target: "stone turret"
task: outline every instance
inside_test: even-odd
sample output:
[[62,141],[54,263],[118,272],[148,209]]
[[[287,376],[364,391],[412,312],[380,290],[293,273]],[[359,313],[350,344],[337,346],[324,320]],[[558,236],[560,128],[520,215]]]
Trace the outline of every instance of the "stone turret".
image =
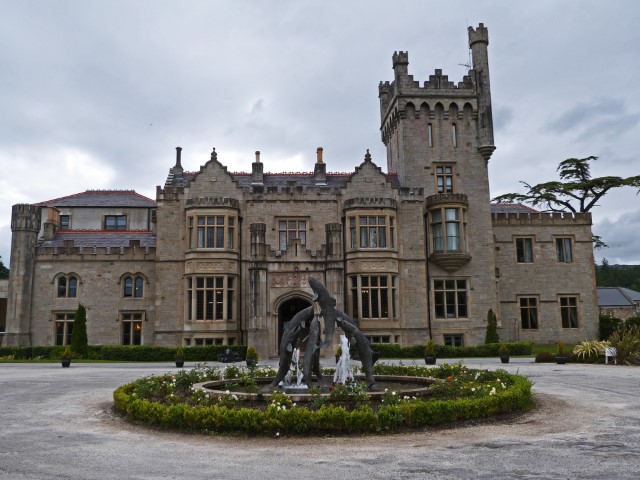
[[488,30],[481,22],[476,30],[470,26],[468,30],[469,40],[469,46],[472,52],[473,71],[475,72],[475,81],[478,98],[478,118],[479,136],[480,144],[478,148],[487,162],[496,148],[494,144],[491,98],[488,57],[487,47],[489,43],[488,34]]
[[6,330],[3,341],[3,346],[11,346],[30,345],[31,341],[30,329],[31,317],[31,302],[33,290],[34,271],[38,234],[40,230],[41,218],[41,208],[34,205],[22,204],[13,205],[11,225],[12,233],[11,258],[11,265],[9,285]]

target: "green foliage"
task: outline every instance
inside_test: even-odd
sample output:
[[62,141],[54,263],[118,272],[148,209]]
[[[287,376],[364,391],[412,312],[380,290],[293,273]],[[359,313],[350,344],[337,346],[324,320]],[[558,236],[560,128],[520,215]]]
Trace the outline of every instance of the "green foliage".
[[509,349],[507,345],[505,344],[501,344],[499,348],[499,354],[502,355],[509,355]]
[[618,363],[629,365],[640,365],[640,330],[637,326],[630,325],[618,329],[610,336],[609,341],[611,347],[616,348],[616,358]]
[[424,354],[426,356],[435,356],[435,347],[434,343],[432,339],[430,339],[425,343]]
[[382,433],[485,417],[503,413],[526,410],[532,407],[530,382],[525,378],[502,371],[490,372],[470,370],[460,365],[450,365],[431,368],[393,365],[383,366],[405,375],[434,376],[442,378],[443,390],[457,391],[460,395],[447,399],[419,399],[400,397],[389,390],[384,396],[385,400],[376,411],[370,404],[357,404],[347,407],[344,402],[337,404],[326,403],[315,409],[294,404],[289,396],[279,393],[271,396],[263,408],[248,408],[238,405],[232,397],[221,402],[209,403],[200,395],[190,394],[184,402],[175,403],[173,399],[177,394],[178,376],[148,377],[118,388],[113,395],[116,410],[133,422],[169,429],[206,433],[234,433],[268,435],[303,434]]
[[601,266],[595,265],[596,279],[596,284],[600,287],[622,287],[629,288],[633,290],[640,291],[640,265],[609,265],[605,258]]
[[9,278],[10,270],[4,265],[2,261],[2,257],[0,255],[0,279],[5,279]]
[[607,345],[608,347],[608,342],[592,340],[593,341],[585,341],[581,342],[574,346],[572,353],[576,358],[577,360],[586,361],[597,357],[604,354],[604,350]]
[[552,363],[556,361],[555,356],[552,352],[550,352],[544,351],[546,352],[541,352],[536,355],[535,358],[535,362],[538,363]]
[[80,358],[86,358],[88,351],[88,342],[86,320],[86,309],[83,304],[80,304],[77,309],[74,316],[73,329],[70,345],[73,352]]
[[257,361],[258,359],[258,355],[256,350],[254,346],[249,346],[246,351],[246,360],[253,360]]
[[62,359],[71,359],[72,357],[72,351],[70,347],[68,346],[66,346],[60,357]]
[[492,309],[489,309],[487,316],[487,323],[485,340],[485,344],[499,343],[499,336],[497,328],[497,318],[495,314]]
[[[501,344],[497,343],[467,347],[456,347],[434,344],[435,354],[438,358],[456,358],[495,357],[499,355],[499,349]],[[377,352],[381,358],[396,358],[419,359],[424,357],[425,353],[425,347],[420,345],[402,347],[397,344],[372,344],[372,349]],[[508,347],[510,355],[530,355],[533,343],[529,341],[522,341],[518,342],[507,342],[503,343]]]
[[608,339],[615,330],[622,326],[623,321],[617,318],[604,315],[599,315],[599,339],[604,340]]
[[640,189],[640,176],[634,176],[626,178],[611,176],[592,178],[590,172],[590,162],[598,160],[594,155],[582,159],[572,158],[567,159],[559,163],[557,170],[561,181],[552,181],[538,184],[533,186],[523,181],[519,182],[528,189],[525,194],[510,193],[494,198],[493,201],[500,203],[524,202],[549,211],[560,212],[589,212],[603,196],[612,189],[628,186]]
[[562,341],[558,341],[560,342],[557,342],[557,348],[556,352],[558,356],[564,356],[565,352],[565,347],[563,342]]
[[175,358],[178,359],[184,359],[184,350],[182,347],[178,347],[177,351],[176,349]]

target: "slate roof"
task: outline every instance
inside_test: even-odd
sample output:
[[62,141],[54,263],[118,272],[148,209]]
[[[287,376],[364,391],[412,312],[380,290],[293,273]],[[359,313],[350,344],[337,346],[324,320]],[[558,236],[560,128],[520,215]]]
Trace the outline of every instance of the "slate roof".
[[128,247],[131,240],[140,240],[140,247],[155,247],[156,243],[156,236],[153,232],[147,231],[114,231],[92,230],[87,230],[83,231],[60,231],[51,239],[43,242],[39,247],[64,247],[65,240],[73,240],[76,247],[90,248],[94,247]]
[[599,307],[631,307],[635,306],[637,302],[640,302],[640,292],[635,291],[624,287],[597,287],[598,299],[598,303]]
[[500,213],[541,213],[537,210],[527,206],[520,203],[495,203],[491,204],[491,214]]
[[156,207],[156,201],[137,193],[133,190],[88,190],[84,192],[41,202],[34,204],[38,206],[71,207],[128,207],[151,208]]

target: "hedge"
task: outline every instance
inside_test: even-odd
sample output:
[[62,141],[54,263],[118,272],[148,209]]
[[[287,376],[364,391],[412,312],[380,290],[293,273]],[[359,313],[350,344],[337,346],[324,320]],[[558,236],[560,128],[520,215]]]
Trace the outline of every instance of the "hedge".
[[135,423],[166,429],[203,433],[238,433],[250,435],[312,434],[316,435],[366,433],[382,433],[488,417],[504,413],[529,410],[533,405],[531,394],[531,382],[523,376],[504,374],[510,378],[509,387],[491,396],[445,400],[418,400],[382,406],[376,410],[367,405],[351,410],[335,405],[324,405],[315,410],[295,406],[285,410],[241,408],[235,409],[220,405],[206,406],[183,403],[169,405],[134,397],[135,382],[122,386],[115,390],[113,396],[116,410]]
[[[114,345],[96,346],[89,346],[86,358],[95,360],[152,362],[153,361],[173,361],[178,347],[142,346],[122,346]],[[38,346],[22,347],[0,347],[0,357],[11,356],[15,359],[59,359],[64,349],[64,346]],[[214,345],[216,346],[201,346],[183,347],[185,361],[217,361],[218,355],[229,349],[235,351],[240,358],[245,358],[247,347],[242,345],[232,346]]]
[[[468,347],[454,347],[442,345],[435,345],[436,358],[458,358],[481,357],[498,357],[500,346],[506,345],[509,350],[510,355],[530,355],[532,351],[532,347],[533,343],[529,341],[523,341],[519,342],[507,342],[497,343]],[[419,345],[404,347],[397,344],[372,344],[371,348],[378,353],[380,358],[424,358],[424,345]]]

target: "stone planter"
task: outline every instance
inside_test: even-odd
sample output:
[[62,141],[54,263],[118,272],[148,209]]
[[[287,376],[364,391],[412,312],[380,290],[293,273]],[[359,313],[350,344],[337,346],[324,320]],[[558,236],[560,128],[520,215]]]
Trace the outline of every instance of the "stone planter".
[[246,361],[247,368],[248,367],[252,367],[256,366],[258,362],[257,359],[251,359],[247,358]]
[[184,365],[184,358],[175,358],[175,364],[177,368],[182,368]]
[[558,356],[560,355],[556,356],[556,363],[559,364],[566,364],[567,358],[566,356]]
[[71,359],[66,358],[62,358],[64,359],[61,359],[61,364],[63,368],[67,368],[70,367],[71,361]]
[[508,354],[501,354],[500,357],[501,362],[504,364],[509,363],[510,357],[510,355]]

